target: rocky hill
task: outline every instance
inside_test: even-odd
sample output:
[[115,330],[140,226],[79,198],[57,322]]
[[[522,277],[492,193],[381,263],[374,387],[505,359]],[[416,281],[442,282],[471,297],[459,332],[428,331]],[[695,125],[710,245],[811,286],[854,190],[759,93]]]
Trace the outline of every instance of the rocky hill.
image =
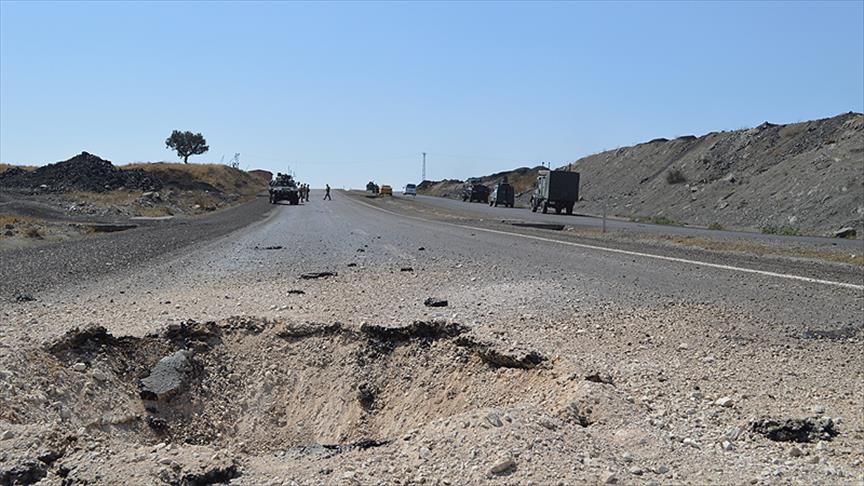
[[[864,224],[864,115],[852,112],[829,118],[785,125],[765,123],[754,128],[710,133],[699,137],[685,136],[669,140],[661,138],[633,146],[606,151],[579,159],[572,164],[572,169],[582,174],[581,200],[576,211],[598,214],[606,209],[610,215],[651,218],[671,222],[762,231],[827,235],[842,227],[851,226],[861,235]],[[432,183],[431,188],[444,183]]]

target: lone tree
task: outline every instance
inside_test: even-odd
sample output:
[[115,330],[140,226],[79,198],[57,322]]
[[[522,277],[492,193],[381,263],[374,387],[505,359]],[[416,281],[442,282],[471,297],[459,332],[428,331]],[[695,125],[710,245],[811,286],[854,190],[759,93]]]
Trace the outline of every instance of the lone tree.
[[184,163],[188,163],[188,157],[192,155],[199,155],[208,151],[209,147],[203,135],[199,133],[194,134],[190,131],[182,132],[178,130],[173,130],[171,136],[166,139],[166,147],[175,150],[179,156],[183,158]]

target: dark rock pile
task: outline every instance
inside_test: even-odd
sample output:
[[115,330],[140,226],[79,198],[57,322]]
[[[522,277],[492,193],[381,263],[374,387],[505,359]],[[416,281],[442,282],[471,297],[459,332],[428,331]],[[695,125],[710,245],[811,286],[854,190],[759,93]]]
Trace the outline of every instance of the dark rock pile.
[[51,192],[82,191],[102,192],[122,188],[150,191],[161,189],[162,185],[160,180],[142,169],[123,170],[115,166],[111,162],[86,152],[82,153],[68,160],[51,164],[29,171],[18,168],[13,168],[0,173],[0,188],[12,187],[34,189]]

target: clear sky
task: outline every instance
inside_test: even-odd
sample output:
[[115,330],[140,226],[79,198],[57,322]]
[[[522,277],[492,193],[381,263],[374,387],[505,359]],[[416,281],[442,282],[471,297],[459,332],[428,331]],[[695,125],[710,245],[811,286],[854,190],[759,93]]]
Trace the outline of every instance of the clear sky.
[[755,126],[762,122],[787,123],[864,110],[864,2],[594,3],[454,3],[134,2],[50,3],[1,1],[0,6],[0,162],[41,164],[63,160],[85,150],[115,162],[177,160],[163,145],[172,129],[200,131],[208,138],[210,153],[190,159],[197,162],[225,162],[239,151],[243,168],[294,169],[299,179],[318,185],[361,187],[370,179],[398,187],[420,179],[420,152],[428,152],[427,179],[461,178],[547,161],[560,165],[595,152],[652,139]]

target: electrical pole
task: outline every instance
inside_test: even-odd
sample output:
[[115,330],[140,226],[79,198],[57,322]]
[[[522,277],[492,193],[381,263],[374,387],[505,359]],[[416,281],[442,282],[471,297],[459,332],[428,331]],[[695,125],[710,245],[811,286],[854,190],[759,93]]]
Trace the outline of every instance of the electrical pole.
[[421,183],[426,180],[426,153],[422,151],[422,168],[421,179]]

